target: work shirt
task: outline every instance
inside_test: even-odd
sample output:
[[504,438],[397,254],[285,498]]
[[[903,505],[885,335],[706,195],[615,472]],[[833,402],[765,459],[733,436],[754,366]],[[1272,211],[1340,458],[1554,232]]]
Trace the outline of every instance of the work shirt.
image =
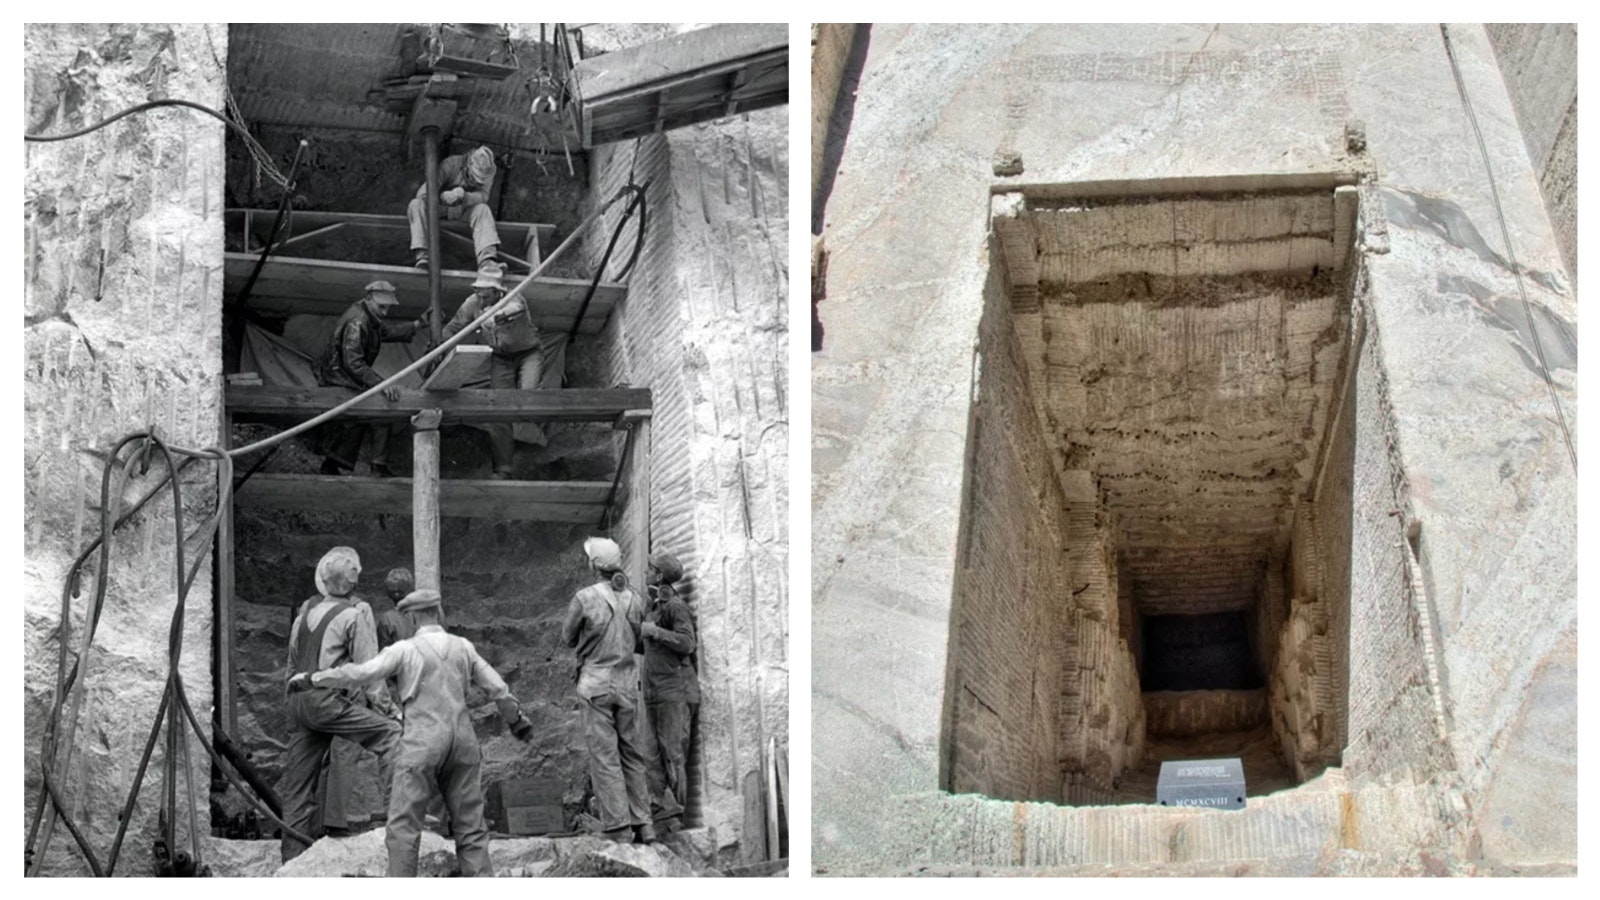
[[384,379],[370,367],[378,355],[383,342],[410,341],[418,328],[415,321],[395,322],[379,317],[372,311],[364,298],[347,309],[337,321],[323,355],[317,360],[316,373],[320,384],[342,386],[360,390],[379,385]]
[[[473,683],[484,689],[492,700],[500,701],[512,696],[504,681],[465,638],[449,634],[440,625],[428,624],[418,629],[414,637],[389,646],[368,661],[350,664],[317,673],[313,681],[316,686],[356,686],[376,683],[393,676],[399,686],[399,702],[409,710],[413,701],[419,698],[429,657],[446,660],[448,664],[461,667],[467,674],[461,684]],[[458,700],[465,709],[464,692]]]
[[[463,188],[465,195],[458,205],[463,206],[487,203],[492,183],[477,182],[472,179],[468,169],[467,156],[463,154],[450,156],[441,161],[438,168],[439,190],[440,194],[455,188]],[[425,181],[418,187],[415,197],[425,199],[427,195],[427,186]]]
[[[341,603],[349,605],[331,620],[323,635],[316,670],[320,671],[351,662],[366,662],[377,654],[375,621],[369,604],[354,595],[342,598],[315,595],[303,603],[290,630],[288,660],[290,671],[295,669],[302,626],[314,633],[326,615]],[[367,690],[368,695],[381,699],[384,695],[382,685],[374,685]]]
[[567,645],[577,648],[579,671],[577,690],[580,697],[591,698],[611,693],[632,697],[637,691],[637,668],[633,655],[638,645],[638,629],[643,620],[644,608],[637,595],[627,588],[617,592],[605,581],[579,590],[571,599],[563,628],[563,638]]
[[695,625],[688,604],[668,587],[663,584],[660,599],[654,604],[646,621],[655,624],[661,631],[643,634],[645,667],[644,692],[647,700],[700,701],[697,675],[693,664],[697,641]]
[[[540,344],[540,331],[525,308],[520,312],[508,318],[496,316],[484,324],[473,337],[474,342],[491,348],[495,354],[503,356],[517,356],[538,348]],[[480,316],[492,303],[485,304],[479,294],[474,292],[461,305],[442,331],[442,338],[448,340]]]

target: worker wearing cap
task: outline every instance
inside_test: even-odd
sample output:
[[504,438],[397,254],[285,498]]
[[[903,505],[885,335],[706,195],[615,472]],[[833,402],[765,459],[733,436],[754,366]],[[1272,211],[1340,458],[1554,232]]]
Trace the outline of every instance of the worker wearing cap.
[[370,661],[294,677],[289,690],[313,692],[329,688],[370,685],[394,676],[401,686],[399,698],[404,708],[404,731],[400,739],[389,806],[386,840],[389,876],[411,877],[416,875],[421,826],[428,801],[436,789],[443,794],[463,876],[493,876],[480,775],[482,756],[465,693],[472,683],[485,690],[515,737],[525,742],[532,738],[532,725],[498,673],[478,655],[470,641],[446,632],[442,625],[442,603],[439,591],[424,589],[411,592],[397,607],[417,629],[414,637],[389,646]]
[[[410,341],[422,321],[396,322],[388,318],[399,303],[395,287],[390,282],[381,280],[366,284],[363,298],[348,308],[336,322],[323,355],[317,360],[316,373],[321,385],[348,387],[360,392],[373,387],[385,380],[372,367],[384,342]],[[368,427],[335,421],[328,428],[326,434],[327,455],[321,469],[322,474],[341,474],[354,469]],[[405,425],[371,427],[375,443],[372,467],[376,474],[387,476],[395,473],[390,454],[400,442],[396,439],[405,433]],[[384,397],[392,402],[398,399],[399,388],[392,386],[383,390]]]
[[590,778],[602,830],[607,838],[624,843],[657,839],[651,822],[645,758],[640,747],[639,723],[638,672],[634,659],[645,606],[627,586],[618,546],[609,539],[592,537],[583,542],[589,565],[603,579],[577,592],[571,600],[563,628],[563,640],[577,651],[578,665],[577,692],[583,703],[583,727],[589,759]]
[[693,719],[701,698],[695,666],[697,639],[694,617],[686,601],[677,594],[674,586],[684,574],[680,562],[669,553],[661,552],[650,555],[647,575],[652,602],[640,629],[644,647],[644,697],[651,727],[656,739],[658,760],[667,790],[663,792],[660,817],[681,817],[686,807],[688,781],[686,767]]
[[[540,341],[540,329],[532,320],[521,295],[510,301],[479,329],[475,342],[491,347],[490,384],[496,390],[539,388],[542,379],[544,364]],[[443,330],[443,338],[448,340],[497,303],[504,296],[503,267],[491,262],[481,266],[473,285],[474,293],[465,300]],[[490,437],[493,477],[499,479],[510,478],[513,467],[513,427],[506,422],[486,426]]]
[[[495,260],[498,251],[499,237],[494,217],[488,205],[489,196],[497,171],[493,151],[481,146],[464,155],[453,155],[443,160],[438,166],[439,203],[443,217],[448,220],[466,219],[471,227],[478,265]],[[424,181],[408,205],[408,218],[410,225],[410,246],[415,255],[415,265],[421,269],[429,266],[426,226],[426,207],[427,185]]]
[[[400,724],[382,712],[390,707],[381,685],[372,685],[364,694],[330,688],[289,694],[286,705],[293,728],[284,757],[284,771],[279,785],[285,823],[302,834],[322,830],[311,824],[318,816],[318,787],[333,737],[342,737],[365,747],[378,755],[380,784],[386,792],[391,781],[392,755],[400,736]],[[370,609],[364,615],[350,596],[362,571],[359,556],[350,547],[334,547],[319,561],[315,578],[318,594],[303,605],[291,628],[288,655],[292,680],[342,664],[373,659],[376,649]],[[305,850],[306,845],[285,834],[281,844],[282,857],[286,862]]]

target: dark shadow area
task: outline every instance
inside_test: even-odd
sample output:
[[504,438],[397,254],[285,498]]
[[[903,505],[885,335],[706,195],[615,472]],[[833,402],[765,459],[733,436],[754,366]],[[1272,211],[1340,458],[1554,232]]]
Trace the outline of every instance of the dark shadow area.
[[1141,686],[1143,691],[1244,690],[1263,687],[1264,682],[1253,658],[1249,638],[1249,618],[1245,612],[1236,611],[1209,614],[1149,616],[1143,619],[1143,668]]
[[[821,236],[825,221],[826,204],[834,185],[853,117],[856,95],[870,40],[871,24],[860,24],[854,31],[832,113],[828,121],[822,165],[817,182],[813,185],[811,225],[811,235]],[[823,350],[824,332],[817,306],[825,296],[825,256],[824,269],[815,276],[812,293],[812,352]]]

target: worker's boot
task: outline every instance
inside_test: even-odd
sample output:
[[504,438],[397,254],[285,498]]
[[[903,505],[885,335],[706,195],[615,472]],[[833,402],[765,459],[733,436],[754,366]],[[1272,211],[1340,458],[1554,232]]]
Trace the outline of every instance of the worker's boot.
[[630,844],[634,842],[633,828],[626,827],[618,829],[602,832],[601,836],[606,839],[621,844]]
[[426,251],[419,250],[415,252],[414,268],[425,269],[429,268],[430,263],[430,259]]
[[497,263],[498,244],[489,244],[477,253],[477,263],[480,270],[484,268],[487,263]]
[[657,834],[652,825],[648,824],[634,825],[635,843],[648,844],[656,843],[658,839]]
[[344,467],[331,457],[326,457],[322,463],[319,472],[323,475],[340,475],[346,473]]

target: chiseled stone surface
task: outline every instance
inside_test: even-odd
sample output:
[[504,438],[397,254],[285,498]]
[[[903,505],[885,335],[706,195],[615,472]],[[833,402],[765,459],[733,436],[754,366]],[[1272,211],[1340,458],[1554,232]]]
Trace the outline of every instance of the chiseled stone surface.
[[[1028,159],[1025,184],[1206,175],[1376,171],[1376,189],[1364,189],[1369,246],[1389,251],[1368,256],[1368,336],[1358,384],[1367,399],[1356,423],[1375,437],[1371,450],[1397,467],[1397,486],[1357,484],[1361,504],[1396,496],[1405,509],[1372,532],[1379,508],[1355,510],[1359,553],[1400,546],[1378,569],[1403,574],[1405,531],[1414,521],[1422,612],[1393,609],[1413,599],[1398,578],[1382,593],[1357,585],[1374,615],[1350,622],[1435,621],[1437,690],[1371,697],[1373,721],[1432,723],[1428,696],[1443,696],[1448,722],[1447,772],[1426,802],[1404,806],[1448,833],[1449,853],[1481,846],[1485,866],[1555,864],[1576,859],[1575,644],[1575,479],[1530,337],[1530,311],[1569,427],[1575,428],[1576,304],[1523,139],[1483,28],[1456,25],[1451,38],[1495,168],[1501,205],[1494,204],[1436,25],[875,26],[843,163],[829,206],[829,296],[819,307],[828,342],[813,358],[813,858],[820,867],[867,866],[938,810],[894,806],[894,800],[937,789],[940,727],[973,361],[988,260],[987,236],[992,154],[1002,147]],[[1352,652],[1351,693],[1402,669],[1424,680],[1425,655],[1393,660]],[[1347,156],[1346,124],[1364,122],[1369,159]],[[1400,833],[1371,828],[1357,848],[1381,854]],[[1408,760],[1441,761],[1425,730],[1419,745],[1400,743]],[[1393,762],[1368,754],[1355,777],[1374,780]],[[1496,218],[1503,213],[1520,268],[1511,270]],[[1452,800],[1463,790],[1475,797],[1469,811]]]
[[[40,788],[39,745],[55,692],[63,583],[73,560],[99,530],[100,482],[106,454],[120,439],[153,425],[174,445],[204,448],[217,442],[220,405],[220,332],[224,125],[190,110],[154,110],[69,141],[25,145],[23,186],[24,516],[22,590],[24,798],[29,823]],[[72,770],[62,787],[77,824],[104,862],[169,670],[167,641],[177,595],[171,492],[155,500],[113,538],[105,603],[85,673],[87,688],[77,726]],[[147,100],[176,96],[220,109],[228,39],[225,25],[29,25],[25,31],[25,130],[56,135],[77,130]],[[180,673],[197,718],[204,724],[211,718],[211,573],[204,561],[187,596]],[[148,875],[164,749],[157,746],[116,874]],[[198,528],[214,503],[215,467],[197,464],[182,482],[186,533]],[[87,875],[90,871],[65,829],[58,825],[42,871],[49,875]],[[91,561],[70,615],[70,645],[76,654],[98,564]],[[202,832],[210,819],[204,800],[210,765],[202,748],[189,748]],[[148,475],[131,477],[121,495],[125,504],[143,495],[166,468],[154,459]]]

